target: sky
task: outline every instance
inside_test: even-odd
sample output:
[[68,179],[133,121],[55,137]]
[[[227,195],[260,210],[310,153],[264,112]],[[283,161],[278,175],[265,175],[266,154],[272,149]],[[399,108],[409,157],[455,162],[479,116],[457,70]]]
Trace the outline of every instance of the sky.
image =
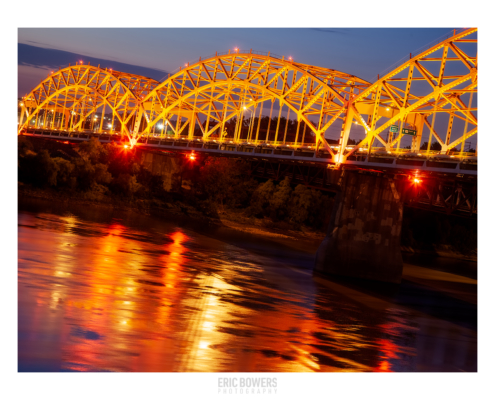
[[96,65],[161,80],[187,62],[192,63],[209,56],[235,48],[268,52],[291,57],[297,62],[333,69],[355,75],[373,83],[379,74],[416,51],[455,29],[449,28],[18,28],[18,96],[24,96],[53,70],[81,60]]

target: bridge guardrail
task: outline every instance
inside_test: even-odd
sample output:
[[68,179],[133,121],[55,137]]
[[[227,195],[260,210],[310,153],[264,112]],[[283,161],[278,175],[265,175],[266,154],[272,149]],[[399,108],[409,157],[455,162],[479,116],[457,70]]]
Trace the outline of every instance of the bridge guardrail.
[[[143,144],[152,140],[160,142],[166,140],[172,143],[178,142],[184,145],[180,147],[192,147],[197,148],[209,144],[214,144],[219,146],[226,145],[235,146],[239,148],[248,146],[273,150],[288,150],[316,154],[316,158],[322,158],[318,155],[324,155],[324,158],[330,158],[328,153],[325,149],[321,148],[317,151],[313,143],[303,143],[276,141],[268,142],[264,140],[255,140],[239,142],[235,142],[227,139],[209,138],[206,140],[194,136],[191,140],[187,135],[182,135],[178,137],[171,135],[164,135],[158,136],[148,135],[141,138],[139,142]],[[383,147],[373,147],[370,154],[373,159],[404,160],[410,159],[435,162],[452,163],[477,164],[477,157],[475,153],[471,152],[451,152],[448,154],[442,154],[437,150],[429,150],[412,151],[409,149],[403,149],[388,151]],[[127,137],[116,132],[108,131],[96,132],[89,130],[84,130],[73,132],[62,129],[55,129],[36,127],[30,127],[24,133],[29,135],[32,134],[46,136],[70,137],[74,138],[107,137],[113,141],[120,139],[127,142]],[[363,147],[356,152],[355,156],[361,158],[368,155],[368,147]],[[330,148],[337,149],[337,145]]]

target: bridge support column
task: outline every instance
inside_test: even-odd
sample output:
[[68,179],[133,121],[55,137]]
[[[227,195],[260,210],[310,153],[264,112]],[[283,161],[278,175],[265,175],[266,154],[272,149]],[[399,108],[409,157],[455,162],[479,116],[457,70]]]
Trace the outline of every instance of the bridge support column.
[[400,237],[403,213],[403,205],[396,190],[393,180],[387,177],[355,172],[345,171],[342,184],[342,191],[337,194],[332,215],[327,233],[316,254],[314,271],[318,273],[387,282],[400,283],[402,275],[402,257],[400,249]]

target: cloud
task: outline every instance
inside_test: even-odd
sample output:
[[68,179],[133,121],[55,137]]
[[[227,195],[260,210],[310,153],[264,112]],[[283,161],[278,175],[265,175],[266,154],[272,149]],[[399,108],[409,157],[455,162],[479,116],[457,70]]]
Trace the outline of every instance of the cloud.
[[36,68],[49,71],[53,70],[54,68],[58,68],[58,66],[51,65],[53,66],[45,65],[33,64],[24,62],[20,62],[19,64],[20,66],[24,66],[32,68]]
[[[74,64],[79,60],[84,60],[84,63],[91,62],[91,65],[102,65],[103,68],[107,67],[115,70],[143,76],[150,77],[157,80],[163,77],[167,71],[154,68],[150,68],[137,65],[128,64],[113,60],[110,57],[100,58],[91,57],[52,48],[45,48],[32,44],[18,43],[18,65],[45,70],[53,70],[67,67],[69,63]],[[23,79],[20,75],[19,79]]]
[[27,40],[29,41],[25,41],[27,42],[36,44],[45,45],[44,43],[33,41]]
[[312,30],[325,33],[336,34],[346,34],[346,32],[338,30],[327,28],[309,28]]
[[[59,47],[55,46],[45,43],[29,40],[24,40],[26,41],[22,41],[18,42],[21,44],[25,44],[29,43],[35,46],[36,47],[48,50],[55,50],[69,53],[71,53],[62,47]],[[102,55],[83,52],[81,53],[73,53],[80,56],[87,57],[96,58],[100,58],[101,60]],[[105,60],[121,62],[118,57],[114,57],[107,54],[105,54],[104,58]]]

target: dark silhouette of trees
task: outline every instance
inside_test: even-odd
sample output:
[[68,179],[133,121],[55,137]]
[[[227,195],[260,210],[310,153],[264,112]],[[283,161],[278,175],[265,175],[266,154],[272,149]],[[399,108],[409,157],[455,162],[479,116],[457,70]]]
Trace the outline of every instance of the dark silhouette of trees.
[[[232,158],[200,157],[193,162],[184,156],[175,157],[174,164],[180,168],[171,192],[165,192],[163,177],[145,168],[134,151],[124,150],[113,143],[103,145],[97,140],[90,140],[73,147],[59,148],[52,142],[47,142],[42,146],[35,146],[28,138],[20,136],[18,140],[18,182],[38,188],[54,190],[76,197],[99,200],[107,196],[131,203],[146,200],[157,203],[177,201],[190,206],[206,215],[214,217],[219,210],[241,213],[250,218],[259,218],[268,222],[294,228],[308,227],[324,230],[328,224],[333,204],[333,196],[300,184],[294,187],[287,178],[279,182],[256,180],[249,175],[249,165],[244,161]],[[432,243],[449,244],[459,251],[467,253],[477,249],[477,230],[476,221],[405,208],[402,232],[402,241],[404,245],[422,248]],[[191,190],[182,188],[182,180],[187,181]],[[436,143],[431,148],[436,148],[440,144]]]
[[[431,143],[430,150],[439,151],[442,149],[441,144],[436,141]],[[420,148],[422,150],[427,150],[428,146],[428,142],[423,142],[423,143]]]
[[242,162],[238,162],[225,158],[216,158],[212,157],[206,159],[203,166],[199,169],[199,173],[194,181],[197,191],[203,200],[208,199],[222,207],[226,206],[230,208],[242,207],[247,205],[252,194],[258,183],[252,179],[246,178],[247,172],[247,165]]

